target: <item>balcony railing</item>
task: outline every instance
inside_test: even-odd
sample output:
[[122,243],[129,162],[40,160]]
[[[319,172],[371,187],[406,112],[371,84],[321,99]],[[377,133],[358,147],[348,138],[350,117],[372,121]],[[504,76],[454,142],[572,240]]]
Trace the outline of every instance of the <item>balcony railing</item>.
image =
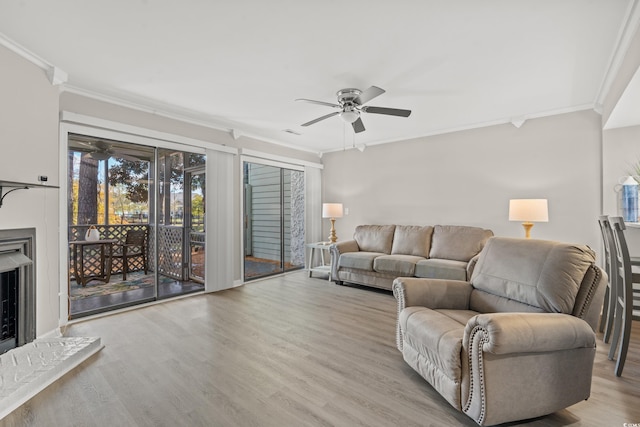
[[[158,255],[159,274],[181,281],[189,279],[189,267],[184,259],[184,228],[180,226],[168,226],[160,225],[158,229]],[[95,225],[102,239],[113,239],[124,244],[128,230],[147,229],[147,261],[149,271],[156,271],[155,240],[155,227],[148,224],[127,224],[123,225]],[[101,262],[99,250],[88,249],[84,257],[85,275],[98,274]],[[90,225],[69,226],[69,241],[83,240]],[[143,269],[143,263],[141,258],[130,259],[129,271],[138,271]],[[115,258],[112,265],[111,274],[117,274],[122,273],[122,259]],[[204,243],[204,233],[191,233],[189,239]],[[73,263],[70,250],[69,268],[70,278],[75,279]]]

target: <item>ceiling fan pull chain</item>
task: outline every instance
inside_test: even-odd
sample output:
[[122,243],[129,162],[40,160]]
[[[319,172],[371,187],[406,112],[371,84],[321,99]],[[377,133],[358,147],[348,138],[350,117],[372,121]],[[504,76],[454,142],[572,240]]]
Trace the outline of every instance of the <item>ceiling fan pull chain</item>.
[[346,151],[346,138],[347,132],[346,134],[347,123],[345,122],[343,122],[343,151]]

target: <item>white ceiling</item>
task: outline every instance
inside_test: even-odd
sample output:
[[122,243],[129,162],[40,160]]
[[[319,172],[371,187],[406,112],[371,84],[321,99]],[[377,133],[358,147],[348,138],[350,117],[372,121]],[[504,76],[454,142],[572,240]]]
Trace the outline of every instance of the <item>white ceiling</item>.
[[[98,2],[63,0],[0,1],[0,34],[68,74],[66,89],[113,97],[173,116],[180,116],[243,135],[317,152],[393,141],[595,107],[602,92],[603,84],[634,0],[449,0],[373,0],[325,1],[291,0],[114,0]],[[335,103],[335,91],[350,87],[365,89],[374,84],[388,91],[367,105],[409,109],[414,113],[408,118],[363,114],[366,131],[357,135],[336,116],[305,128],[300,124],[334,111],[329,107],[293,101],[300,97]],[[302,135],[286,133],[288,128]]]
[[609,129],[623,127],[640,125],[640,69],[638,69],[625,89],[608,119],[604,128]]

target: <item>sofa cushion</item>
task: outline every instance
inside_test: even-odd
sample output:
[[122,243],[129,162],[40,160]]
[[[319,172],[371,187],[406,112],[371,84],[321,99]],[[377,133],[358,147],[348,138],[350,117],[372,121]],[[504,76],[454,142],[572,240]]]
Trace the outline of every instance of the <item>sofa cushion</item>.
[[428,258],[429,256],[431,241],[433,230],[433,226],[404,226],[398,225],[395,229],[392,247],[391,254],[398,254],[411,255]]
[[354,239],[358,244],[360,251],[367,252],[375,252],[387,254],[391,254],[392,243],[395,229],[395,225],[361,225],[356,227],[354,235]]
[[[499,297],[517,301],[521,303],[540,308],[546,312],[557,312],[571,314],[581,282],[587,271],[595,261],[595,253],[587,246],[540,240],[493,237],[486,244],[479,258],[473,273],[471,282],[474,288]],[[496,304],[495,311],[502,311],[503,304]],[[482,311],[488,311],[492,308],[483,306]],[[485,297],[483,305],[490,303]],[[472,309],[479,309],[473,305]],[[472,294],[472,305],[474,299]]]
[[365,270],[369,271],[373,271],[374,260],[378,257],[385,254],[377,252],[349,252],[340,255],[338,263],[339,268],[349,268]]
[[431,278],[467,281],[467,262],[441,259],[426,259],[418,262],[416,265],[414,276],[422,278]]
[[405,342],[416,350],[436,366],[438,370],[452,380],[456,381],[461,379],[461,356],[462,340],[467,321],[479,313],[473,311],[463,310],[433,310],[418,306],[414,306],[403,309],[399,317],[400,326]]
[[436,225],[434,228],[429,258],[434,258],[447,259],[467,262],[482,250],[487,240],[494,235],[492,231],[476,227]]
[[376,272],[387,273],[393,273],[399,276],[413,276],[415,271],[416,263],[425,259],[421,257],[409,255],[383,255],[378,257],[374,261],[373,268]]

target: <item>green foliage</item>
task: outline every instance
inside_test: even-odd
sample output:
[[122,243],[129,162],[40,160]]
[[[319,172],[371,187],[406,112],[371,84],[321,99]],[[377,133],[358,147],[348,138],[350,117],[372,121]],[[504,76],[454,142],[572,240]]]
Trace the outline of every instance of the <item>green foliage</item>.
[[109,183],[112,187],[120,185],[124,187],[128,198],[131,202],[138,203],[147,203],[149,194],[149,162],[139,161],[130,161],[122,159],[120,161],[109,168]]

